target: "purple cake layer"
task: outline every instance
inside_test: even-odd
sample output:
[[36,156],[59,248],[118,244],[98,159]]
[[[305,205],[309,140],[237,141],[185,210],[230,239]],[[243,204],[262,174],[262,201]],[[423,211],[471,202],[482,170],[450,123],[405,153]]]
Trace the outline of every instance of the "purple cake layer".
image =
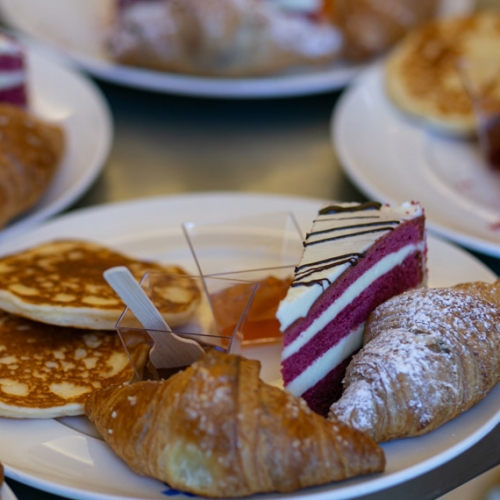
[[385,274],[375,281],[370,287],[365,289],[359,296],[340,312],[338,316],[324,328],[317,333],[312,340],[303,346],[300,350],[283,361],[282,370],[283,379],[286,385],[301,373],[313,362],[334,346],[347,335],[365,322],[370,312],[383,302],[395,295],[399,294],[408,289],[417,287],[422,281],[421,260],[420,251],[407,257],[403,263],[392,269],[389,273]]
[[3,33],[0,33],[0,103],[6,103],[22,107],[27,107],[27,98],[25,68],[24,53],[22,46],[17,40]]
[[[298,352],[283,362],[282,371],[285,387],[315,361],[358,326],[365,322],[370,312],[383,302],[395,295],[399,294],[410,288],[416,288],[421,282],[421,258],[417,255],[413,254],[406,259],[402,265],[397,266],[389,273],[381,277],[368,288],[354,301],[340,313],[337,318],[315,336],[314,340],[308,343]],[[313,410],[326,416],[330,405],[341,396],[341,385],[348,362],[352,355],[340,365],[332,369],[327,375],[311,388],[306,391],[302,396]],[[407,276],[413,276],[410,281]]]
[[[378,262],[385,256],[398,250],[411,243],[417,244],[422,240],[425,229],[423,220],[419,218],[402,223],[398,228],[397,232],[391,232],[386,235],[376,242],[366,257],[358,260],[356,265],[349,267],[335,283],[335,284],[327,289],[312,306],[307,316],[300,318],[284,331],[284,346],[289,345],[293,341],[307,328],[334,302],[342,295],[349,286]],[[423,273],[419,273],[421,279]]]
[[7,103],[21,107],[25,107],[27,104],[27,100],[26,89],[24,85],[22,85],[17,87],[6,90],[0,90],[0,103]]
[[19,53],[15,55],[10,55],[0,53],[0,71],[9,71],[24,70],[24,59],[23,55],[20,50]]
[[313,411],[321,415],[326,417],[333,402],[338,400],[342,393],[342,383],[347,367],[351,360],[354,353],[333,369],[322,379],[314,386],[305,392],[302,397]]

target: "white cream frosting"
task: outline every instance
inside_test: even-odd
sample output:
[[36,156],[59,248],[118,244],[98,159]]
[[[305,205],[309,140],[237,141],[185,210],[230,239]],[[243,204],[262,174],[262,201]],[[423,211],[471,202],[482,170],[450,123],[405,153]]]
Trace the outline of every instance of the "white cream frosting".
[[352,331],[337,344],[324,353],[321,357],[317,359],[300,374],[287,385],[285,387],[288,391],[295,395],[300,396],[322,379],[329,373],[333,366],[337,366],[355,351],[358,349],[362,342],[364,327],[364,323],[357,329]]
[[425,243],[423,242],[417,245],[413,244],[405,246],[396,252],[387,255],[359,277],[359,279],[352,283],[336,301],[306,329],[282,350],[282,359],[284,360],[297,352],[317,334],[321,330],[329,323],[334,320],[341,311],[349,304],[353,301],[369,286],[380,277],[389,272],[395,267],[403,262],[407,256],[418,250],[423,251],[425,247]]
[[5,56],[22,56],[22,51],[20,46],[18,42],[11,38],[7,36],[0,34],[0,55]]
[[25,73],[23,70],[9,71],[4,71],[0,70],[0,91],[11,89],[24,84],[26,79]]
[[[422,215],[422,208],[417,204],[407,202],[394,208],[384,204],[378,209],[366,210],[354,212],[341,212],[333,214],[318,215],[313,224],[311,234],[308,238],[299,267],[320,261],[350,254],[361,254],[367,251],[374,243],[392,229],[388,228],[383,231],[362,233],[368,231],[376,226],[360,227],[361,224],[384,223],[391,221],[409,220]],[[315,301],[331,283],[332,283],[352,264],[347,263],[323,269],[316,269],[306,280],[323,280],[324,285],[300,286],[290,288],[285,298],[281,301],[276,316],[280,323],[281,332],[301,317],[305,317]],[[313,235],[321,230],[335,230],[330,236],[342,237],[333,241],[326,241],[316,244],[310,244],[316,240],[327,237],[323,234]],[[338,205],[344,208],[355,207],[358,203],[343,203]],[[389,258],[384,265],[390,268],[395,267],[396,263],[391,263]],[[375,269],[371,272],[382,272]]]

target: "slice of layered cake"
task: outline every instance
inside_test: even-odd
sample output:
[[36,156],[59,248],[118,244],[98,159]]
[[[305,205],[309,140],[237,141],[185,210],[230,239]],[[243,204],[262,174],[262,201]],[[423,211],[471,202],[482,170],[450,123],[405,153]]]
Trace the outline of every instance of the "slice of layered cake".
[[0,31],[0,103],[7,103],[18,106],[26,107],[27,103],[26,81],[25,62],[25,57],[23,48],[17,40],[6,34]]
[[315,412],[326,415],[331,404],[340,397],[345,370],[353,354],[361,347],[364,324],[370,312],[387,299],[408,289],[424,285],[426,280],[426,260],[427,250],[424,211],[418,203],[408,202],[395,207],[374,202],[362,203],[343,203],[322,208],[313,223],[311,232],[305,237],[303,254],[288,292],[278,308],[277,315],[284,337],[282,356],[282,372],[285,388],[295,395],[301,396]]

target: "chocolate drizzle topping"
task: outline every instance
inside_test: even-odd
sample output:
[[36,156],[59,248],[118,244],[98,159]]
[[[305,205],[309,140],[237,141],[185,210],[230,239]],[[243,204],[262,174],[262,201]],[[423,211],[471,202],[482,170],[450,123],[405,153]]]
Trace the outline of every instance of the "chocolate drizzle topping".
[[[357,232],[339,236],[334,236],[313,241],[307,241],[303,244],[306,246],[309,246],[336,240],[348,238],[355,236],[380,232],[392,231],[395,229],[391,226],[382,226],[382,227],[375,229],[363,231],[359,231]],[[311,235],[317,234],[313,232]]]
[[[367,218],[373,219],[378,217],[371,216],[367,217],[348,217],[340,219],[336,217],[320,217],[329,215],[356,212],[379,210],[383,204],[376,202],[367,202],[359,204],[346,206],[332,205],[325,207],[319,211],[319,218],[314,222],[341,222],[345,220],[360,220],[358,223],[318,230],[308,233],[304,242],[304,247],[325,243],[331,241],[350,238],[366,234],[391,231],[399,224],[400,220],[366,222]],[[295,270],[295,278],[290,287],[319,285],[323,288],[331,284],[329,279],[325,277],[317,279],[306,279],[323,271],[346,263],[355,266],[361,258],[365,257],[365,253],[353,252],[299,265]],[[311,241],[310,237],[318,235],[330,235]],[[334,232],[347,231],[347,234],[331,236]]]
[[[324,281],[329,285],[332,284],[328,278],[319,279],[315,279],[308,281],[301,281],[309,276],[327,269],[341,265],[345,263],[349,263],[354,266],[357,265],[358,259],[364,257],[365,253],[352,253],[315,262],[303,265],[296,268],[296,276],[291,285],[292,287],[301,286],[311,286],[318,284],[324,287]],[[329,262],[326,266],[321,264]],[[312,267],[312,269],[306,270],[305,269]]]
[[[368,234],[374,232],[384,231],[389,230],[393,230],[393,227],[385,227],[386,224],[393,225],[397,225],[400,223],[397,219],[392,221],[383,221],[367,223],[345,226],[336,227],[312,232],[307,234],[304,246],[312,245],[333,239],[339,239],[343,238],[350,237],[357,234]],[[356,233],[350,233],[346,235],[313,241],[308,241],[311,236],[317,235],[352,229],[372,227],[374,228],[378,226],[382,226],[376,229],[369,231],[360,231]],[[322,221],[334,220],[336,219],[322,219]]]

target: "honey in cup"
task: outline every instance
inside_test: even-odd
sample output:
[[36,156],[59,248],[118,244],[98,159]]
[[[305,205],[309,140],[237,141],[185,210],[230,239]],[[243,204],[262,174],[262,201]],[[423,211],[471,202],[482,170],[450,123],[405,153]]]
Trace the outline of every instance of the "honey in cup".
[[[285,296],[293,278],[289,277],[281,279],[271,275],[257,282],[259,283],[242,328],[243,340],[242,345],[249,345],[259,343],[273,343],[281,341],[282,337],[279,322],[276,318],[276,312],[280,302]],[[224,331],[232,331],[240,318],[238,311],[242,311],[239,302],[242,296],[240,288],[246,285],[238,284],[212,294],[211,298],[214,314]]]

